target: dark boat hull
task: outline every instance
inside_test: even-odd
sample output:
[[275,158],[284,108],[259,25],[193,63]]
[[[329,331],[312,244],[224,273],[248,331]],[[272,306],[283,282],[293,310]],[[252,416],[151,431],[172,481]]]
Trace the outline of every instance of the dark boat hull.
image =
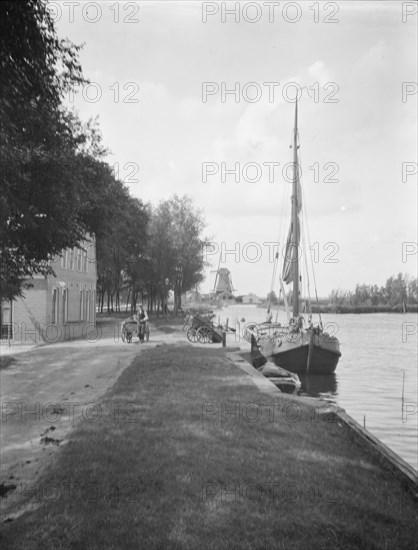
[[303,374],[330,374],[334,373],[338,363],[340,355],[315,345],[311,361],[309,371],[307,366],[308,362],[309,345],[305,345],[295,349],[277,353],[271,357],[275,364],[284,368],[292,372]]
[[262,363],[261,357],[272,361],[277,365],[289,371],[300,374],[332,374],[336,369],[341,353],[339,347],[339,343],[337,339],[325,333],[316,334],[309,331],[304,331],[292,340],[287,340],[280,337],[276,336],[260,341],[257,346],[259,354],[254,349],[254,357],[257,362]]

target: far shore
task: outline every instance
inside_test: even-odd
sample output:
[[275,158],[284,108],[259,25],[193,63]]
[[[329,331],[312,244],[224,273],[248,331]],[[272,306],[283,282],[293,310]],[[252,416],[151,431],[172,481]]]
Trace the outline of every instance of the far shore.
[[[418,304],[408,304],[404,312],[402,305],[396,306],[373,306],[333,305],[312,305],[312,313],[321,313],[325,314],[329,313],[334,314],[357,314],[380,313],[418,313]],[[268,304],[259,304],[258,308],[266,308]],[[283,308],[285,306],[279,306]]]

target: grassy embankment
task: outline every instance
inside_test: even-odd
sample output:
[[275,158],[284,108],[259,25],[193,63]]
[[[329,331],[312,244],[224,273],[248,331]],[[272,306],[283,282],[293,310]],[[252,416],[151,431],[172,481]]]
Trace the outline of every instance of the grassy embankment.
[[96,422],[84,421],[79,424],[67,445],[60,449],[56,463],[42,479],[31,501],[39,507],[3,525],[3,548],[191,548],[305,549],[414,548],[417,540],[414,503],[393,478],[349,438],[348,434],[338,423],[319,421],[310,408],[302,404],[289,408],[286,399],[261,394],[245,374],[226,360],[222,350],[181,345],[165,346],[142,352],[125,371],[101,403],[101,413]]

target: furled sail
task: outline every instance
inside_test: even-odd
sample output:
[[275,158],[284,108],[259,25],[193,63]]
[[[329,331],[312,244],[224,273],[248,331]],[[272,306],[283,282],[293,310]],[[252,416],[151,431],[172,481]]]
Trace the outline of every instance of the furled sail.
[[296,260],[297,262],[299,251],[299,243],[298,239],[300,234],[300,229],[299,218],[298,221],[298,228],[297,235],[294,234],[293,227],[293,222],[291,222],[288,234],[286,245],[284,262],[283,266],[282,277],[283,281],[287,284],[291,283],[293,280],[293,272],[294,274],[293,265]]
[[302,197],[299,176],[298,163],[294,163],[295,168],[293,177],[296,183],[296,196],[292,197],[292,201],[295,201],[294,207],[297,213],[297,223],[296,232],[294,229],[294,223],[292,218],[290,225],[286,245],[282,276],[283,281],[287,284],[291,283],[293,280],[294,272],[293,268],[294,262],[298,261],[299,257],[300,231],[300,226],[299,215],[302,205]]

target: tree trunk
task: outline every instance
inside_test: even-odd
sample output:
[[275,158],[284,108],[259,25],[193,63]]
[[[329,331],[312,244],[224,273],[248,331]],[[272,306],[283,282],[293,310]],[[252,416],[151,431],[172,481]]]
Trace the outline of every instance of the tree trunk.
[[154,311],[154,296],[152,284],[150,284],[148,292],[149,294],[149,301],[150,311]]
[[130,297],[131,289],[131,285],[128,290],[128,293],[126,301],[126,307],[125,312],[129,311],[128,310],[128,306]]

